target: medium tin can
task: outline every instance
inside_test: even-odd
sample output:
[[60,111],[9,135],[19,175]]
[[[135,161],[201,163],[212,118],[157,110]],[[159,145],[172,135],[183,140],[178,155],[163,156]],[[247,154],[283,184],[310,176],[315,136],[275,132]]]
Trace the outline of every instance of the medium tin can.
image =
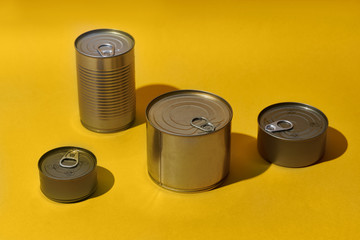
[[304,167],[315,163],[323,156],[325,149],[326,137],[326,133],[328,125],[328,120],[324,113],[316,108],[306,104],[291,102],[285,102],[272,105],[261,111],[258,117],[258,149],[263,158],[277,165],[288,167]]
[[113,132],[125,129],[131,125],[135,118],[135,91],[134,68],[134,41],[133,37],[126,33],[121,31],[109,29],[99,29],[84,33],[77,38],[75,42],[78,83],[78,92],[81,123],[90,130],[97,132]]
[[167,189],[182,192],[196,192],[208,190],[216,187],[221,184],[228,174],[229,170],[230,146],[230,137],[232,114],[231,106],[223,99],[211,93],[194,90],[180,90],[161,95],[150,102],[146,109],[147,127],[147,141],[148,171],[152,180],[159,185]]
[[40,178],[40,187],[45,196],[54,201],[61,202],[74,202],[82,200],[90,196],[96,190],[97,182],[96,166],[97,162],[96,158],[93,153],[85,149],[77,147],[61,147],[49,151],[41,157],[38,163]]

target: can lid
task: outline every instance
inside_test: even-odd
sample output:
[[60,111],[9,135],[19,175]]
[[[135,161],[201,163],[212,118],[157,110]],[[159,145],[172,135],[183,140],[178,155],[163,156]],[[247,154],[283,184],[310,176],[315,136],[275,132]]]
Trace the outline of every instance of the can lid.
[[269,134],[277,138],[287,140],[304,140],[313,138],[323,133],[327,129],[328,123],[327,117],[318,109],[309,105],[295,102],[285,102],[272,105],[260,112],[258,119],[258,123],[260,127]]
[[40,172],[41,172],[48,177],[55,179],[62,180],[69,180],[78,178],[88,174],[90,172],[96,167],[96,157],[88,150],[76,147],[62,147],[51,150],[43,155],[40,159],[38,165]]
[[154,99],[147,107],[146,114],[149,123],[159,130],[173,135],[190,136],[195,136],[207,134],[219,130],[231,122],[232,116],[232,110],[230,105],[222,98],[214,94],[202,91],[192,90],[180,90],[164,94]]
[[132,36],[127,33],[118,30],[108,29],[99,29],[86,32],[79,36],[75,41],[75,47],[81,54],[92,57],[96,57],[100,58],[107,57],[112,57],[120,55],[125,53],[131,50],[134,46],[134,40]]

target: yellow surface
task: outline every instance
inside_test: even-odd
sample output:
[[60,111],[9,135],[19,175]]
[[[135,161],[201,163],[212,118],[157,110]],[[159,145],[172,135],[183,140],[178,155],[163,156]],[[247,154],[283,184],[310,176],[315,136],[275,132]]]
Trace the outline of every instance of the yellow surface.
[[[39,1],[11,0],[0,2],[1,49],[0,116],[0,239],[254,239],[360,239],[360,193],[359,115],[360,40],[360,1],[229,1],[166,1],[162,0],[144,1]],[[153,183],[147,175],[144,112],[147,102],[159,94],[173,89],[198,89],[212,92],[226,99],[232,105],[234,112],[232,136],[231,173],[224,186],[209,192],[194,194],[179,194],[162,189]],[[77,98],[74,39],[82,33],[95,28],[114,28],[128,32],[135,37],[137,104],[137,122],[131,129],[114,134],[99,134],[88,131],[80,125]],[[266,106],[283,101],[297,101],[312,105],[322,110],[329,118],[330,128],[326,155],[321,163],[306,168],[292,169],[269,164],[260,158],[256,150],[257,115]],[[90,149],[98,157],[100,188],[92,198],[75,204],[61,204],[50,201],[40,192],[37,163],[42,154],[54,147],[73,145]]]

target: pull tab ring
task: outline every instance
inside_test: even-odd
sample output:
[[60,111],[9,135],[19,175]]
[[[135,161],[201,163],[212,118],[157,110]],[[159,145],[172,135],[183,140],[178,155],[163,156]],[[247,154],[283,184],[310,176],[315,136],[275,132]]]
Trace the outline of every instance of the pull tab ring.
[[[190,123],[191,125],[192,126],[201,130],[205,132],[211,132],[215,131],[215,127],[209,120],[204,117],[195,117],[197,118],[193,118]],[[205,123],[200,125],[197,125],[193,122],[201,120],[199,121],[205,121]]]
[[[114,45],[113,45],[109,43],[104,43],[106,44],[102,44],[97,47],[97,52],[103,57],[111,57],[115,55],[115,49]],[[102,47],[109,47],[112,49],[108,50],[101,50]]]
[[[70,150],[63,156],[59,162],[59,165],[64,168],[73,168],[77,166],[79,162],[78,158],[79,154],[79,151],[77,150]],[[71,165],[66,165],[62,163],[66,160],[75,160],[75,162]]]
[[[266,131],[271,133],[274,132],[278,132],[290,130],[293,128],[293,123],[287,120],[280,120],[276,121],[266,125],[265,128]],[[280,126],[281,123],[284,123],[288,126],[284,127]]]

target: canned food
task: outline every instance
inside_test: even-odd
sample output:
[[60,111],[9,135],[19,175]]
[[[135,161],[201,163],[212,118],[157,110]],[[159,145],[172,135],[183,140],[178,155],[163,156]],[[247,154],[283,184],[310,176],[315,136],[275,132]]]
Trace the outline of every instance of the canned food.
[[180,90],[167,93],[160,96],[151,101],[146,110],[147,126],[147,139],[148,171],[152,180],[159,185],[167,189],[183,192],[195,192],[209,190],[216,187],[221,184],[228,174],[229,170],[230,148],[230,137],[232,114],[231,106],[223,99],[216,95],[206,92],[194,90]]
[[40,187],[45,196],[54,201],[61,202],[74,202],[82,200],[90,196],[96,189],[97,184],[96,163],[97,165],[96,157],[88,150],[76,147],[61,147],[49,151],[40,158],[38,165],[40,176]]
[[326,134],[328,123],[327,116],[316,108],[306,104],[291,102],[285,102],[272,105],[261,111],[258,117],[258,149],[263,158],[275,164],[287,167],[302,167],[310,165],[318,161],[323,155],[325,150]]
[[134,68],[134,39],[128,34],[121,31],[109,29],[99,29],[84,33],[77,38],[75,42],[78,82],[78,92],[81,123],[90,130],[97,132],[113,132],[125,129],[131,125],[135,118],[135,91]]

